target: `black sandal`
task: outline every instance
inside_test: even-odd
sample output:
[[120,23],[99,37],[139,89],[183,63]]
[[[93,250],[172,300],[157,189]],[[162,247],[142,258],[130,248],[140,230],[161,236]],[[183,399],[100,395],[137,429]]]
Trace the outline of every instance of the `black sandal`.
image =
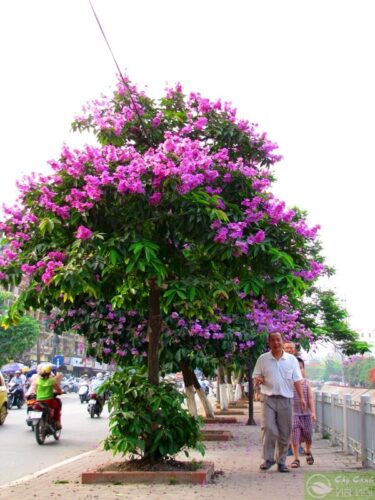
[[296,459],[290,464],[291,468],[299,468],[300,466],[300,460],[298,459]]
[[261,470],[265,471],[270,469],[276,463],[277,462],[273,461],[266,460],[265,462],[260,465],[260,470]]
[[278,472],[283,473],[289,473],[290,471],[290,469],[284,464],[278,464]]
[[308,465],[313,465],[314,463],[314,458],[312,454],[310,453],[306,453],[306,461]]

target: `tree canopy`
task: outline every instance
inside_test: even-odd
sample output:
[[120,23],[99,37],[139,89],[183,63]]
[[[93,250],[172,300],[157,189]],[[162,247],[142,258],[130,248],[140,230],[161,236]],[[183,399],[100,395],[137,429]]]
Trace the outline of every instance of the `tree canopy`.
[[69,317],[73,305],[87,320],[70,325],[85,335],[97,327],[98,320],[88,304],[92,300],[107,308],[133,310],[148,320],[147,333],[149,344],[158,345],[161,326],[160,312],[168,316],[175,311],[189,321],[217,322],[217,308],[228,314],[245,314],[254,312],[254,299],[264,301],[271,309],[282,308],[282,297],[288,297],[292,304],[325,269],[316,235],[318,227],[309,228],[301,210],[289,210],[268,190],[274,178],[272,167],[280,158],[275,152],[276,146],[252,124],[236,117],[236,111],[227,103],[213,102],[196,93],[185,96],[179,84],[156,102],[121,78],[113,95],[90,103],[72,125],[75,130],[92,130],[99,141],[99,147],[89,146],[73,151],[64,146],[59,159],[50,163],[54,173],[48,176],[32,175],[20,182],[20,206],[6,210],[6,217],[1,226],[7,240],[2,252],[0,277],[3,283],[18,283],[27,276],[26,286],[12,312],[13,320],[30,306],[50,312],[57,308]]

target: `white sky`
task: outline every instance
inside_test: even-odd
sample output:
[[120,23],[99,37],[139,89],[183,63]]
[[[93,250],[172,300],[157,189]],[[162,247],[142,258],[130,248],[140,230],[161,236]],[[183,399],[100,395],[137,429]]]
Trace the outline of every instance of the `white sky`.
[[[277,177],[276,194],[290,204],[308,210],[311,224],[321,223],[321,236],[327,260],[338,272],[331,282],[349,313],[353,328],[375,329],[375,317],[373,311],[375,274],[374,257],[373,149],[375,112],[374,21],[375,4],[373,0],[115,0],[92,0],[120,66],[141,89],[146,86],[156,98],[165,86],[180,81],[186,91],[199,91],[207,97],[228,99],[237,107],[239,116],[257,123],[279,146],[284,159],[276,168]],[[47,159],[59,157],[61,143],[80,144],[70,130],[70,123],[86,101],[108,92],[115,82],[116,69],[93,16],[88,0],[14,0],[0,2],[0,99],[1,121],[0,129],[1,161],[0,202],[12,203],[16,196],[15,181],[25,173],[46,171]]]

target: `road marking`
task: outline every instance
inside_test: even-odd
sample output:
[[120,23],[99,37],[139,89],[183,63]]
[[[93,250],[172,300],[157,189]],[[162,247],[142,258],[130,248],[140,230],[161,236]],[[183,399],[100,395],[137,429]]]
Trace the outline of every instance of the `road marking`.
[[10,487],[16,486],[23,483],[41,476],[55,469],[63,466],[90,455],[98,451],[99,450],[92,450],[67,459],[50,466],[41,470],[12,481],[6,484],[0,486],[0,490]]

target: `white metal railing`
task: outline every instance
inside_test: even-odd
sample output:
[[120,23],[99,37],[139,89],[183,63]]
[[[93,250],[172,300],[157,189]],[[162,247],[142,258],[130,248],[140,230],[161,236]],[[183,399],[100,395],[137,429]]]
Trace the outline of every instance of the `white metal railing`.
[[356,455],[361,462],[364,468],[375,467],[375,405],[371,403],[370,395],[361,395],[359,403],[352,400],[351,394],[345,394],[341,396],[335,392],[331,394],[324,392],[314,391],[315,404],[317,420],[315,430],[321,433],[323,438],[330,439],[331,444],[340,446],[345,453]]

